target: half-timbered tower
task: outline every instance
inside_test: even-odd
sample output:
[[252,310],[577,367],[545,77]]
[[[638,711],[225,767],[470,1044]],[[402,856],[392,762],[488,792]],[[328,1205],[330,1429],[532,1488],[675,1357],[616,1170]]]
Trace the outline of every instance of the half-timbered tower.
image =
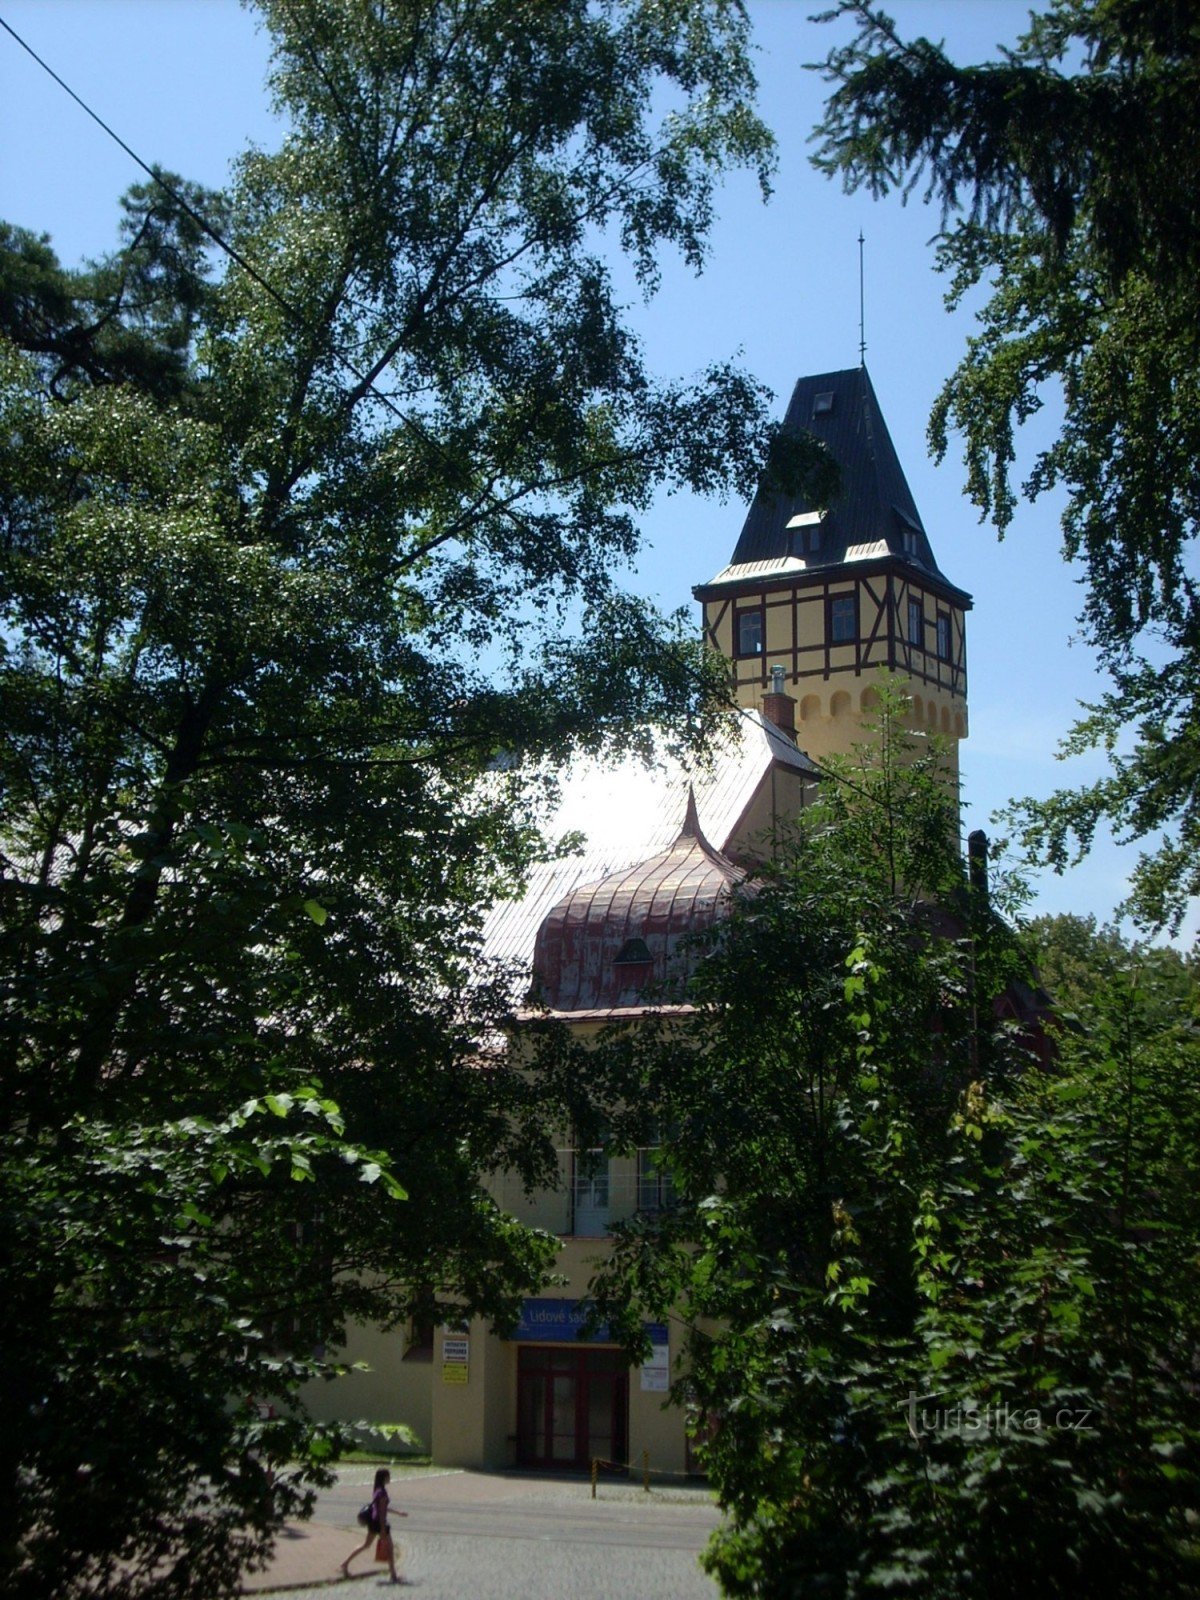
[[[957,771],[957,742],[967,735],[965,617],[972,599],[941,574],[864,367],[800,379],[783,422],[785,433],[811,432],[829,449],[840,469],[840,490],[827,509],[761,487],[749,510],[730,564],[693,593],[702,602],[705,639],[729,660],[738,702],[757,707],[766,695],[784,693],[795,701],[797,743],[813,758],[848,751],[862,736],[863,719],[871,713],[880,668],[903,677],[915,727],[947,736]],[[768,701],[768,711],[776,713],[781,702]]]

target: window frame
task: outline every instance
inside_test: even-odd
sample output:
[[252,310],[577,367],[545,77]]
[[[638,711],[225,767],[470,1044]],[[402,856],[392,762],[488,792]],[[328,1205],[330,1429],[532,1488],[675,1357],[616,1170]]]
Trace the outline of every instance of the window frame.
[[[735,660],[761,660],[765,655],[765,605],[760,601],[752,605],[734,608],[733,623],[733,639]],[[757,618],[758,628],[758,648],[754,650],[746,650],[742,648],[742,619],[751,617]]]
[[[827,638],[830,646],[858,644],[859,636],[859,608],[857,588],[855,591],[832,594],[827,597]],[[839,635],[836,630],[835,621],[839,614],[845,614],[844,608],[848,604],[850,608],[849,614],[851,630],[848,635]]]
[[939,610],[936,615],[936,647],[937,659],[948,664],[952,661],[953,639],[951,614],[947,611]]
[[[923,600],[909,594],[907,603],[908,611],[906,636],[908,644],[913,648],[925,649],[925,610]],[[914,620],[918,624],[914,630]]]
[[637,1152],[637,1208],[639,1213],[649,1215],[658,1214],[675,1206],[677,1199],[673,1175],[660,1165],[661,1145],[639,1146]]

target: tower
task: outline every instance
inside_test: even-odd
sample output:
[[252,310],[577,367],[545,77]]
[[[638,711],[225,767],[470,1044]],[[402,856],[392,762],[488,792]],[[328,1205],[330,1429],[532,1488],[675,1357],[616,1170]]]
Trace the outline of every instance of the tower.
[[841,471],[840,489],[828,509],[759,486],[729,565],[693,592],[702,605],[705,640],[727,658],[738,703],[756,707],[772,690],[784,689],[797,703],[797,742],[814,759],[846,752],[863,737],[863,722],[871,715],[879,669],[896,672],[911,700],[910,725],[945,737],[957,775],[957,744],[967,733],[965,618],[972,599],[941,574],[864,367],[800,379],[794,390],[783,424],[784,433],[810,432],[827,447]]

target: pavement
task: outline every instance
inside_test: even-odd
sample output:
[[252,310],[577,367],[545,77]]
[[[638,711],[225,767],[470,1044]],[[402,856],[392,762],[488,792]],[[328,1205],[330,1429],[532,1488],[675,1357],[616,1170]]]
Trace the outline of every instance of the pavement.
[[[513,1472],[485,1473],[449,1469],[396,1467],[390,1485],[394,1519],[398,1573],[422,1600],[559,1600],[567,1593],[575,1600],[716,1600],[718,1588],[700,1569],[697,1558],[720,1516],[706,1488],[697,1484],[653,1485],[648,1494],[638,1482],[602,1478],[594,1501],[588,1479]],[[348,1581],[341,1578],[339,1565],[365,1538],[355,1519],[358,1508],[369,1496],[375,1468],[353,1463],[340,1469],[336,1486],[320,1494],[312,1520],[285,1527],[268,1568],[243,1580],[245,1593],[288,1592],[294,1600],[329,1600],[332,1589],[342,1590],[347,1600],[390,1586],[386,1565],[373,1563],[373,1548],[356,1558]]]

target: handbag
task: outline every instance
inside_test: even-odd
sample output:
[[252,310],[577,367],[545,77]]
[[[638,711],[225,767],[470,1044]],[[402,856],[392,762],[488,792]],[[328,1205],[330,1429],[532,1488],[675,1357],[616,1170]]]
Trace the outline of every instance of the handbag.
[[392,1555],[392,1540],[390,1531],[385,1530],[379,1534],[373,1559],[377,1562],[388,1562]]

